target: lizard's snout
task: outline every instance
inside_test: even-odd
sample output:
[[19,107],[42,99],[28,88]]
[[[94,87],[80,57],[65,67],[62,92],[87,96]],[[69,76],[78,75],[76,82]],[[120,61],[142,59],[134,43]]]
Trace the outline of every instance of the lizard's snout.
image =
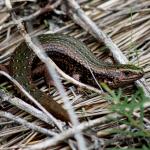
[[119,70],[114,73],[114,71],[111,75],[111,78],[110,78],[106,80],[103,81],[109,86],[113,88],[124,87],[122,86],[128,85],[139,79],[143,77],[144,73],[145,72],[141,69],[137,71],[125,70],[126,69],[119,71]]
[[133,82],[143,77],[144,73],[144,72],[142,69],[137,72],[137,71],[134,72],[130,71],[126,71],[122,72],[122,74],[119,79],[119,80],[123,82],[128,82],[126,83],[131,82]]

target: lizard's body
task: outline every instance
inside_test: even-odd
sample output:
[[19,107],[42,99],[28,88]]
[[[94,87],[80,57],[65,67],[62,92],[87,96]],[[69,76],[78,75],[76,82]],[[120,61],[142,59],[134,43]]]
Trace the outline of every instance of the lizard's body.
[[[81,81],[91,85],[96,86],[94,79],[92,78],[91,71],[92,71],[99,83],[100,82],[106,82],[109,86],[114,87],[118,87],[123,86],[132,82],[142,77],[144,72],[139,68],[132,65],[113,65],[102,62],[96,58],[90,50],[81,42],[71,37],[64,35],[43,35],[37,37],[45,51],[47,51],[56,64],[60,65],[62,69],[66,70],[67,73],[71,75],[75,74],[79,74]],[[57,103],[53,99],[42,92],[32,83],[31,72],[32,74],[32,64],[36,56],[27,46],[25,42],[23,42],[17,47],[13,56],[11,60],[10,66],[10,70],[11,74],[30,94],[37,100],[50,112],[58,118],[65,121],[70,121],[67,112]],[[90,72],[89,67],[91,70]]]

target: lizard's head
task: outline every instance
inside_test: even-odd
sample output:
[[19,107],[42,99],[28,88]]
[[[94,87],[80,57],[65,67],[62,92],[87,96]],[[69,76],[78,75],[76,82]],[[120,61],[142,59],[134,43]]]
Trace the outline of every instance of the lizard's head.
[[144,74],[144,72],[142,68],[134,66],[135,65],[130,65],[126,64],[128,65],[118,65],[115,69],[113,68],[110,72],[110,74],[108,74],[109,78],[108,76],[108,80],[104,80],[105,83],[111,87],[115,88],[122,87],[125,85],[127,85],[141,78]]

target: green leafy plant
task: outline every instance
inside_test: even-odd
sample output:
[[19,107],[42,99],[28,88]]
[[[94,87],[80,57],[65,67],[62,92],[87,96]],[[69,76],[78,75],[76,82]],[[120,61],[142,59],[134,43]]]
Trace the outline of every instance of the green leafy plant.
[[[150,144],[149,146],[150,139],[149,141],[150,135],[150,130],[147,130],[149,129],[145,127],[144,117],[145,109],[146,109],[145,106],[146,102],[148,105],[149,101],[149,98],[145,96],[145,95],[142,89],[140,88],[138,88],[136,92],[133,94],[129,96],[126,96],[121,89],[120,89],[116,91],[110,89],[107,85],[103,84],[102,83],[103,88],[108,92],[108,95],[106,97],[111,103],[110,110],[123,116],[124,119],[118,120],[119,124],[124,124],[127,126],[126,130],[120,129],[114,129],[110,131],[112,135],[113,134],[118,134],[121,136],[123,136],[133,138],[138,138],[147,139],[145,143],[146,143],[146,146],[141,144],[142,149],[145,150],[150,149]],[[139,149],[131,148],[129,149],[126,150],[137,150]],[[134,114],[138,114],[138,116],[136,115]]]

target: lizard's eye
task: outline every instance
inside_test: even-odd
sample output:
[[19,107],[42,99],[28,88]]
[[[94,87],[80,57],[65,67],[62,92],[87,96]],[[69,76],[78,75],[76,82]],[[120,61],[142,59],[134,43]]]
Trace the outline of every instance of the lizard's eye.
[[129,76],[130,74],[130,72],[124,72],[125,76]]

